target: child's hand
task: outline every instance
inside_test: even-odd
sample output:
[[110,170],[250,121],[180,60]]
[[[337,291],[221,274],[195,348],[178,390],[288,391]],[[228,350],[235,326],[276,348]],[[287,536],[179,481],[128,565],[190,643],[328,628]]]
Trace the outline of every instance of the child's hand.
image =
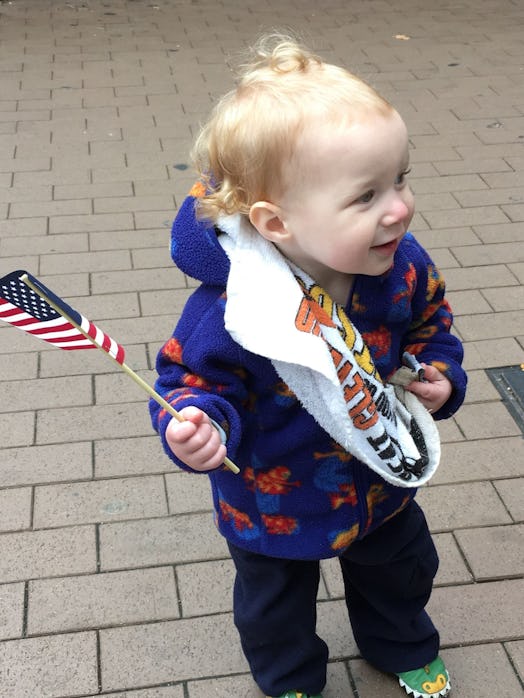
[[414,381],[407,385],[406,389],[417,396],[429,412],[434,413],[445,404],[451,395],[453,388],[451,383],[448,378],[433,366],[422,363],[421,365],[424,369],[424,375],[425,381]]
[[186,407],[179,413],[187,421],[179,422],[175,419],[171,420],[166,431],[166,438],[170,448],[175,455],[193,470],[202,471],[212,470],[219,467],[223,462],[226,455],[226,447],[221,442],[220,435],[207,415],[196,407]]

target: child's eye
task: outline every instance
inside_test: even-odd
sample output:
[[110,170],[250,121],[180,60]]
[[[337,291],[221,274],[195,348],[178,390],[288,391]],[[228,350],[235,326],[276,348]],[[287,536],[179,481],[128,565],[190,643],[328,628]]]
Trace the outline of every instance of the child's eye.
[[397,178],[395,182],[396,186],[401,186],[404,184],[407,177],[410,173],[412,168],[408,168],[400,173]]
[[357,200],[359,204],[360,203],[368,203],[372,200],[375,193],[374,190],[369,190]]

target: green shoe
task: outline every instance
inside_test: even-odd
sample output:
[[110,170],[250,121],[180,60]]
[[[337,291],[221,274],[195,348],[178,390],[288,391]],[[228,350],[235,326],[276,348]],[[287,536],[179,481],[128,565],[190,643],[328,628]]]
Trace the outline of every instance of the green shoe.
[[[322,694],[318,694],[312,695],[314,694],[305,693],[297,691],[288,691],[277,698],[322,698]],[[267,698],[271,698],[269,695]]]
[[420,669],[397,673],[400,684],[408,694],[413,695],[413,698],[431,698],[448,695],[451,688],[448,673],[442,660],[438,657],[429,664]]

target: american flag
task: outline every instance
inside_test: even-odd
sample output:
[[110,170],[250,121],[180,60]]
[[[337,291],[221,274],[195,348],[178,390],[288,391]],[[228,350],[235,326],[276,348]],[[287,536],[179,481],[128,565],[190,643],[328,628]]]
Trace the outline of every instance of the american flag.
[[[64,350],[69,350],[99,348],[104,350],[120,364],[124,363],[125,349],[90,321],[77,312],[25,270],[17,270],[0,279],[0,319],[17,328]],[[38,292],[25,282],[25,278]]]

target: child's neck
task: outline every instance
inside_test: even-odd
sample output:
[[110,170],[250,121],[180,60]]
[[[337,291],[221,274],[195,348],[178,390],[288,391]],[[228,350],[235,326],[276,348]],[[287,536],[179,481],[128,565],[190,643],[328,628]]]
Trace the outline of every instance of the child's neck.
[[332,300],[339,304],[339,305],[346,306],[354,283],[354,275],[348,274],[341,274],[335,276],[324,284],[321,284]]

